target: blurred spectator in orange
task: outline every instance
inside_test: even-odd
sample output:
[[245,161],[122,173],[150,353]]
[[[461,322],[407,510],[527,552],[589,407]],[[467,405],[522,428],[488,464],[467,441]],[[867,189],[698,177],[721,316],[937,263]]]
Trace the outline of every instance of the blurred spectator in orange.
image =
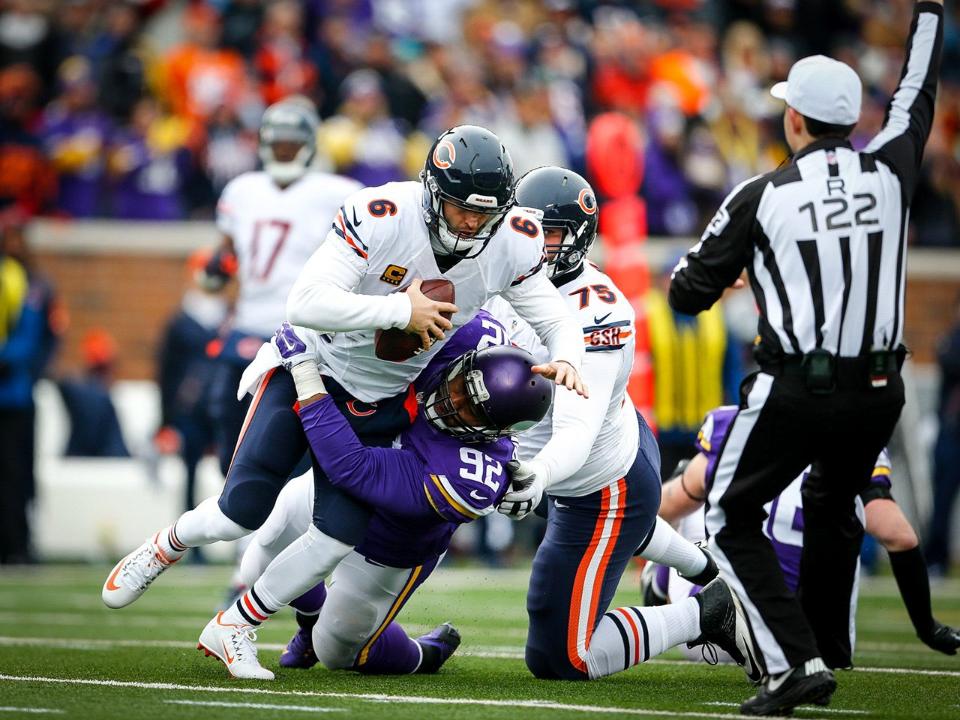
[[263,24],[259,31],[260,41],[254,59],[254,64],[260,79],[262,98],[268,106],[292,94],[306,94],[309,98],[313,96],[317,80],[317,70],[306,58],[306,45],[302,36],[303,8],[293,0],[274,0],[266,8]]
[[110,394],[117,358],[117,347],[115,339],[103,328],[95,328],[87,332],[82,338],[80,347],[83,364],[83,374],[78,377],[60,379],[57,384],[70,420],[70,433],[64,455],[76,457],[130,457]]
[[51,165],[43,153],[40,140],[32,129],[36,115],[36,104],[41,84],[36,73],[26,64],[17,64],[0,71],[0,208],[15,204],[29,216],[49,207],[56,193],[56,175]]
[[192,123],[185,119],[161,114],[156,100],[145,96],[134,105],[129,125],[115,133],[109,156],[109,168],[113,183],[113,216],[120,219],[145,220],[172,220],[183,219],[185,215],[183,192],[187,176],[191,170],[192,158],[188,146],[191,135]]
[[353,178],[368,186],[375,186],[394,181],[405,179],[406,140],[397,123],[387,113],[387,105],[379,76],[371,69],[353,71],[341,84],[342,101],[338,114],[325,122],[320,129],[320,147],[333,163],[336,172]]
[[59,96],[45,109],[40,134],[47,154],[59,174],[59,184],[56,210],[70,217],[84,218],[103,214],[106,171],[105,162],[105,150],[112,132],[112,124],[107,115],[96,106],[96,88],[90,62],[85,57],[73,56],[62,64],[58,73]]
[[185,10],[183,18],[184,43],[170,51],[166,58],[166,88],[172,109],[176,114],[203,122],[221,105],[236,108],[245,101],[248,90],[243,59],[236,51],[220,48],[221,24],[219,16],[213,8],[204,4],[192,4]]
[[161,426],[153,440],[160,453],[178,453],[183,461],[186,473],[185,496],[185,510],[196,506],[194,495],[197,467],[204,454],[214,443],[214,424],[209,409],[210,389],[218,361],[207,354],[208,345],[217,339],[219,328],[226,318],[228,307],[222,291],[209,292],[202,289],[193,279],[209,262],[213,252],[201,250],[193,253],[188,260],[187,269],[191,276],[191,285],[183,296],[180,308],[167,324],[158,354],[158,381],[161,399]]

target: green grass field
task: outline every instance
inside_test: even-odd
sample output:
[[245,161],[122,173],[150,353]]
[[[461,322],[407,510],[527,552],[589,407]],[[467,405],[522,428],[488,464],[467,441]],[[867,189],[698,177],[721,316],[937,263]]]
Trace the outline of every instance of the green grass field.
[[[223,567],[176,567],[133,606],[112,612],[100,602],[100,587],[108,568],[73,566],[42,566],[26,570],[0,569],[0,718],[51,716],[70,718],[145,720],[153,718],[296,718],[319,714],[356,718],[495,718],[738,717],[735,705],[753,692],[739,669],[686,663],[674,652],[620,675],[589,683],[538,681],[529,676],[522,659],[526,622],[524,603],[526,570],[441,569],[408,605],[400,620],[413,635],[449,619],[459,627],[464,639],[460,650],[437,676],[365,677],[342,671],[280,671],[275,682],[246,683],[230,679],[222,665],[195,650],[196,638],[222,597],[229,570]],[[829,709],[798,708],[796,717],[960,719],[960,658],[936,654],[916,641],[891,579],[865,580],[859,611],[857,670],[838,674],[839,688]],[[280,614],[260,630],[261,662],[276,671],[279,652],[295,627],[291,614]],[[935,610],[941,621],[960,625],[960,582],[950,581],[935,588]],[[637,604],[636,575],[631,572],[621,586],[618,603]]]

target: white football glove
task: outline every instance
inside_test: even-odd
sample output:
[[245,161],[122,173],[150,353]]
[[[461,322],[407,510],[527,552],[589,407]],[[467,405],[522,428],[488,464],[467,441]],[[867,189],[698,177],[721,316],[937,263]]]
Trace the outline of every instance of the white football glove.
[[317,356],[317,334],[313,332],[292,325],[288,322],[284,321],[273,337],[272,341],[280,356],[282,365],[287,371],[291,371],[294,366],[307,361],[316,360]]
[[504,495],[498,507],[498,511],[514,520],[521,520],[533,511],[540,504],[545,488],[544,482],[546,473],[542,464],[536,461],[525,461],[513,460],[506,465],[511,478],[511,490]]

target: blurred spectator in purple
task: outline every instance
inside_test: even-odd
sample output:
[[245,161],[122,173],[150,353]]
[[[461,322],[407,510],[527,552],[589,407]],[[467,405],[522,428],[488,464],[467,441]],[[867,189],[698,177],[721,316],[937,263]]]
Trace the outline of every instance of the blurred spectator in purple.
[[71,457],[130,457],[124,440],[118,416],[110,394],[110,389],[113,383],[117,359],[117,344],[112,335],[102,328],[94,328],[85,333],[81,342],[81,353],[83,360],[83,373],[79,376],[60,379],[57,384],[70,421],[70,432],[64,455]]
[[371,69],[353,71],[341,84],[342,103],[337,114],[322,125],[320,132],[320,146],[333,163],[336,172],[353,178],[368,186],[374,186],[406,178],[406,139],[397,124],[387,113],[387,107],[379,76]]
[[129,125],[114,136],[109,156],[109,168],[113,183],[113,216],[120,219],[141,220],[175,220],[184,218],[183,188],[192,163],[191,153],[188,149],[192,125],[187,119],[161,114],[156,100],[148,97],[140,100],[134,107]]
[[103,214],[105,179],[105,150],[112,131],[112,124],[106,114],[96,106],[96,88],[90,62],[85,57],[75,56],[64,61],[58,72],[59,96],[46,108],[40,131],[44,147],[60,176],[56,210],[70,217],[86,218]]
[[56,173],[44,153],[40,139],[33,130],[36,123],[38,98],[40,90],[40,81],[36,73],[27,65],[22,63],[2,69],[0,73],[0,209],[14,204],[28,216],[48,210],[56,194]]
[[306,59],[306,46],[302,35],[303,11],[302,6],[293,0],[275,0],[266,6],[263,24],[258,31],[259,41],[253,60],[259,78],[262,97],[265,104],[270,105],[292,94],[302,94],[313,97],[317,79],[317,69]]
[[697,230],[698,214],[692,195],[692,187],[684,172],[683,152],[684,146],[685,118],[678,108],[664,106],[648,113],[647,118],[648,135],[645,153],[645,176],[641,194],[646,201],[648,231],[651,236],[681,236],[693,234]]

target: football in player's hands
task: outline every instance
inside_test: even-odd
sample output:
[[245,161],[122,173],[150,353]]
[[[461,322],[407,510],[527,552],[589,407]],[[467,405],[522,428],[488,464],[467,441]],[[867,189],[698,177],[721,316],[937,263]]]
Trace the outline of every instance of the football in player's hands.
[[[375,353],[378,358],[394,362],[402,362],[411,358],[423,351],[421,339],[418,335],[412,334],[398,328],[392,328],[385,330],[377,330],[375,336]],[[423,280],[419,290],[433,301],[455,303],[455,288],[451,281],[441,278]],[[452,318],[452,313],[445,312],[441,314],[448,320]],[[407,288],[402,288],[400,292],[405,292]]]

